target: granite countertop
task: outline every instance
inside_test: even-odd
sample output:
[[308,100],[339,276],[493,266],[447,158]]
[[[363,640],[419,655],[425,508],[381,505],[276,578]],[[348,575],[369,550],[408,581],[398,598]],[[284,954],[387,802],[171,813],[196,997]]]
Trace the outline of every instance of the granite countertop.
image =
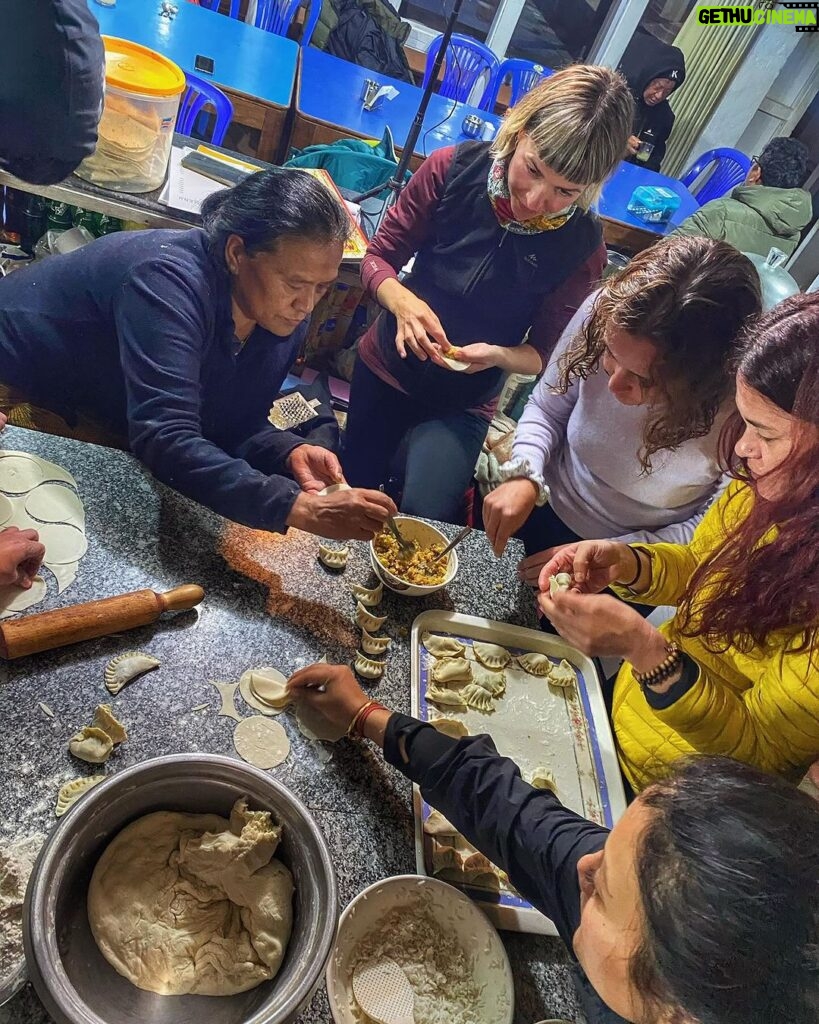
[[[7,428],[0,439],[3,449],[30,452],[57,463],[75,476],[85,508],[89,549],[80,564],[76,581],[60,596],[46,569],[49,596],[34,611],[101,598],[147,587],[160,591],[185,583],[201,583],[207,595],[199,609],[165,618],[152,626],[7,663],[0,662],[0,720],[3,726],[1,843],[48,831],[55,825],[54,803],[59,787],[74,776],[95,773],[69,755],[66,741],[91,718],[95,705],[109,698],[102,681],[107,660],[127,650],[142,649],[161,659],[161,668],[126,688],[112,701],[130,736],[107,763],[110,773],[155,756],[194,750],[236,756],[232,743],[234,720],[218,716],[218,693],[208,680],[236,681],[246,668],[270,663],[288,674],[325,656],[330,662],[350,662],[358,640],[350,582],[373,583],[365,544],[353,543],[347,570],[338,577],[317,562],[317,538],[292,529],[285,537],[254,531],[223,520],[158,483],[130,454],[17,428]],[[292,741],[291,757],[271,773],[306,803],[326,836],[336,867],[342,908],[363,889],[384,876],[415,872],[410,783],[368,747],[342,740],[327,761],[302,737],[289,713],[279,717]],[[461,574],[445,591],[424,600],[403,598],[386,591],[379,614],[389,614],[385,630],[394,638],[383,679],[367,690],[398,712],[410,712],[409,632],[414,618],[427,608],[443,608],[529,626],[536,625],[533,599],[517,579],[514,565],[522,552],[516,541],[502,560],[493,558],[484,534],[475,530],[462,545]],[[579,1018],[565,949],[558,939],[502,932],[512,963],[516,989],[516,1023],[529,1024],[544,1018]],[[38,1024],[49,1019],[30,986],[0,1009],[0,1024]],[[323,984],[299,1021],[306,1024],[331,1020]],[[39,701],[54,709],[53,719],[42,712]],[[237,694],[237,710],[250,714]]]

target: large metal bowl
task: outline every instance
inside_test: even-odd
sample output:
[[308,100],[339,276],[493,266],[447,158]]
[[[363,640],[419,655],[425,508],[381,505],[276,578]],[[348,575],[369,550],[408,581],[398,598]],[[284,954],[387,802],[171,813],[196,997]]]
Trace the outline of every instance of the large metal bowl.
[[[186,754],[152,759],[116,775],[90,790],[59,822],[41,851],[28,886],[23,920],[25,951],[31,979],[51,1018],[59,1024],[200,1024],[283,1024],[293,1020],[308,1003],[319,983],[334,940],[337,917],[337,889],[329,850],[312,817],[299,800],[267,774],[229,758],[212,755]],[[228,997],[162,996],[139,990],[110,966],[98,950],[87,919],[87,889],[97,860],[109,842],[127,823],[154,811],[169,810],[227,815],[236,799],[245,794],[252,808],[270,810],[283,827],[282,843],[277,854],[293,873],[295,887],[293,932],[278,976],[248,992]]]

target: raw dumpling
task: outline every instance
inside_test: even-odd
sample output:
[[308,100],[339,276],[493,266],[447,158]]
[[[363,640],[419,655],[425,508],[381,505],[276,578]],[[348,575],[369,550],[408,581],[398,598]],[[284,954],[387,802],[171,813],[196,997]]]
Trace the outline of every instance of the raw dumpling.
[[101,729],[91,726],[87,726],[71,737],[69,744],[69,750],[72,755],[87,762],[97,764],[104,763],[112,753],[114,744],[110,736]]
[[435,729],[443,734],[456,739],[470,735],[464,722],[458,719],[442,717],[437,719],[431,720],[430,723]]
[[354,596],[367,608],[376,607],[381,601],[383,594],[383,584],[379,582],[375,588],[367,588],[358,584],[352,584],[351,589]]
[[378,679],[383,675],[384,667],[384,662],[374,660],[359,652],[356,656],[354,663],[354,670],[361,677],[369,679]]
[[551,660],[545,655],[541,653],[532,652],[528,652],[517,657],[517,661],[520,666],[526,673],[539,677],[543,677],[549,675],[554,666]]
[[550,594],[553,595],[558,592],[564,591],[568,591],[571,587],[573,583],[573,577],[571,573],[561,572],[549,577],[549,582]]
[[423,831],[430,835],[441,835],[454,836],[459,834],[457,830],[442,813],[437,810],[433,809],[423,824]]
[[426,701],[453,707],[466,707],[466,703],[461,692],[449,688],[437,686],[433,683],[428,686],[425,695]]
[[343,570],[347,564],[349,553],[349,548],[345,546],[341,548],[332,548],[320,542],[318,552],[318,557],[322,564],[329,568],[336,570]]
[[482,688],[493,697],[501,697],[505,694],[506,688],[506,679],[505,672],[501,670],[499,671],[488,670],[484,667],[478,664],[472,666],[472,681]]
[[55,816],[60,817],[86,792],[105,779],[105,774],[73,779],[61,787],[58,793],[55,809]]
[[493,670],[498,670],[503,668],[507,665],[511,658],[510,652],[505,648],[499,645],[488,643],[479,642],[475,641],[471,647],[477,660],[486,667]]
[[145,653],[136,651],[129,651],[111,660],[105,670],[105,686],[114,695],[118,694],[125,685],[146,673],[158,668],[160,664],[159,660]]
[[427,632],[422,635],[422,643],[426,650],[433,656],[437,658],[451,658],[458,657],[464,654],[465,650],[465,645],[455,637],[441,636]]
[[367,608],[359,601],[357,600],[355,620],[357,624],[361,629],[373,634],[377,632],[383,625],[386,620],[387,616],[376,616],[369,612]]
[[118,744],[127,740],[127,733],[124,726],[114,715],[110,704],[100,704],[96,709],[93,721],[92,726],[103,731],[110,737],[114,744]]
[[565,658],[556,666],[553,665],[548,675],[548,681],[553,685],[560,687],[568,687],[574,685],[576,681],[576,672],[569,662]]
[[490,712],[494,710],[494,702],[491,694],[476,682],[472,682],[462,689],[463,698],[467,706],[475,710],[485,713]]
[[548,790],[556,794],[557,792],[557,784],[554,774],[546,768],[542,766],[537,766],[533,772],[531,780],[531,785],[535,788],[544,790]]
[[437,660],[432,669],[431,675],[433,680],[438,683],[467,682],[471,680],[471,665],[464,657],[450,657]]
[[281,709],[287,706],[291,699],[288,687],[288,680],[281,672],[271,667],[262,667],[262,668],[250,670],[248,684],[251,692],[258,700],[272,708]]
[[369,655],[383,655],[387,651],[391,644],[392,640],[388,637],[376,637],[368,633],[366,629],[362,629],[362,648],[365,653]]

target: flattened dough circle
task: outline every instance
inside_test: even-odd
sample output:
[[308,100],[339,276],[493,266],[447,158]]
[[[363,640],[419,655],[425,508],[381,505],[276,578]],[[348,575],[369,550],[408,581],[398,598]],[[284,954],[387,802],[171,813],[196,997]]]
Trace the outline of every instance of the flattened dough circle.
[[15,508],[9,498],[4,495],[0,494],[0,526],[3,526],[12,516]]
[[63,523],[82,524],[84,517],[83,506],[77,494],[71,489],[55,483],[46,483],[39,486],[26,496],[25,507],[27,513],[37,519],[49,523]]
[[22,455],[9,455],[0,458],[0,490],[15,494],[23,494],[37,486],[44,478],[43,470],[38,460]]
[[244,701],[252,708],[260,712],[264,715],[273,716],[280,714],[284,709],[284,707],[274,707],[264,702],[254,694],[251,684],[251,675],[262,670],[258,669],[250,669],[242,674],[239,681],[239,691]]
[[0,587],[0,615],[24,610],[40,602],[45,598],[47,589],[45,581],[39,577],[35,577],[31,588],[24,590],[15,585]]
[[45,563],[63,564],[75,562],[85,554],[88,546],[86,536],[80,529],[64,524],[50,523],[38,528],[40,541],[46,546]]
[[290,742],[286,732],[279,723],[260,716],[253,716],[239,722],[234,732],[233,739],[234,746],[238,754],[249,763],[261,769],[269,769],[277,766],[284,762],[290,753]]

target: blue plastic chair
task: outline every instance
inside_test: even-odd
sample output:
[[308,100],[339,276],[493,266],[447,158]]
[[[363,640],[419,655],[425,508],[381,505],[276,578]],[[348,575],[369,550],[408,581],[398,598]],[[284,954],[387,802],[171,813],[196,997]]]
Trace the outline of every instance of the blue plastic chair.
[[701,205],[724,195],[732,189],[743,182],[751,167],[752,160],[741,152],[731,148],[716,148],[703,153],[682,176],[681,183],[687,187],[691,186],[711,164],[715,164],[713,171],[692,194]]
[[[287,35],[289,28],[304,0],[257,0],[256,13],[253,23],[255,27],[283,36]],[[321,0],[308,0],[308,13],[298,45],[308,46],[320,15],[321,7]],[[229,14],[231,18],[238,18],[240,13],[240,0],[231,0]],[[200,5],[212,10],[219,10],[220,0],[200,0]]]
[[545,67],[539,64],[520,58],[507,58],[501,62],[499,69],[491,85],[485,92],[480,105],[481,109],[488,111],[494,111],[500,89],[506,79],[510,78],[510,97],[509,106],[513,105],[537,84],[554,73],[553,69]]
[[[468,36],[453,34],[445,56],[443,78],[438,89],[438,95],[461,102],[468,101],[475,85],[481,76],[488,71],[488,78],[482,96],[492,89],[499,66],[498,59],[488,47]],[[422,87],[426,87],[432,72],[432,68],[443,38],[442,34],[431,42],[427,51],[426,65]]]
[[[186,73],[187,88],[182,98],[177,118],[176,131],[186,135],[192,135],[197,120],[206,107],[211,107],[215,112],[215,121],[209,138],[203,139],[217,145],[221,145],[233,116],[233,105],[227,95],[215,85],[192,74]],[[200,129],[201,135],[207,134]]]

